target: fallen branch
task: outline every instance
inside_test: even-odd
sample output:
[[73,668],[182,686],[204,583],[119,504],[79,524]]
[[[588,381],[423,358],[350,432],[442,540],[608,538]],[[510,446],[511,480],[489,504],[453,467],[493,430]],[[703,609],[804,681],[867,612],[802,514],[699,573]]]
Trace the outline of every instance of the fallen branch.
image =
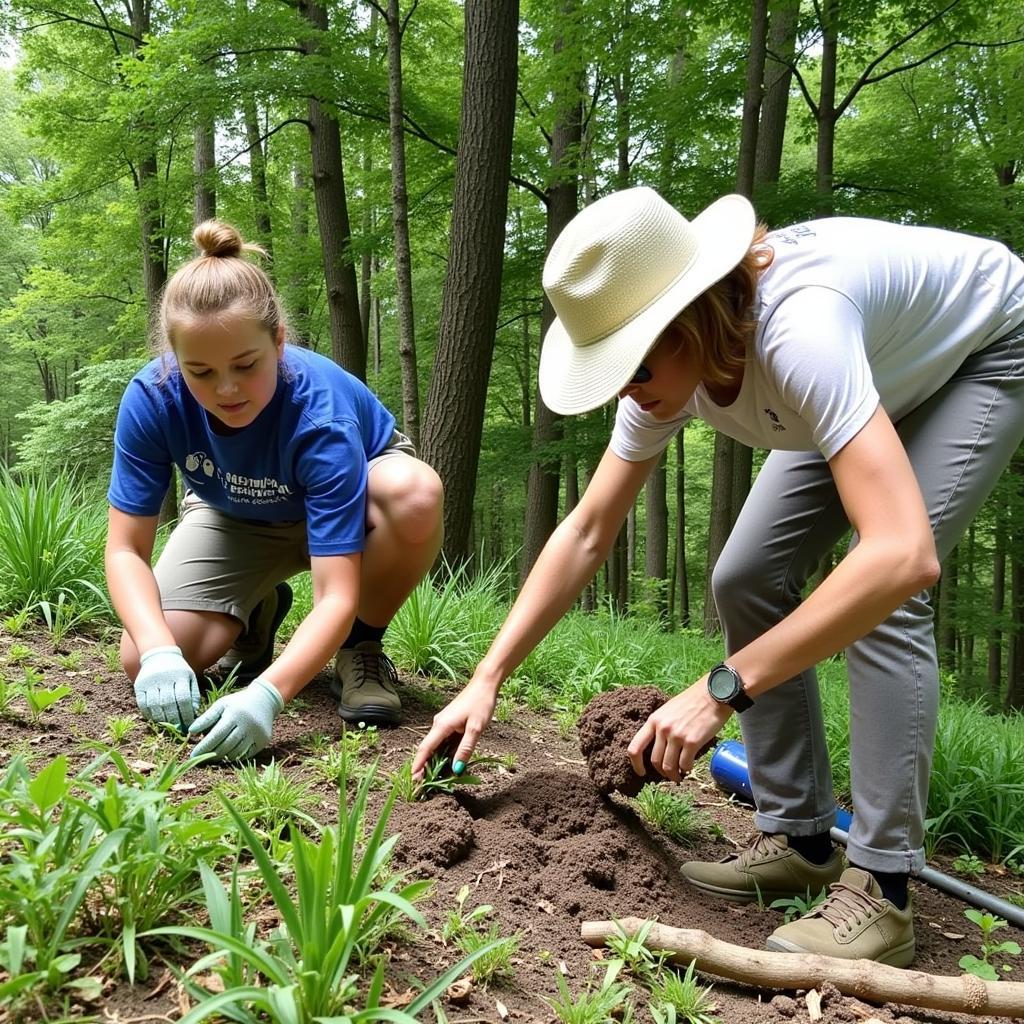
[[[863,960],[848,960],[820,955],[770,952],[727,943],[696,929],[680,929],[655,923],[644,940],[647,948],[671,952],[671,960],[685,965],[694,959],[698,970],[728,979],[767,988],[786,989],[814,989],[829,980],[842,993],[881,1004],[889,1002],[939,1010],[1010,1017],[1024,1016],[1024,984],[1005,981],[987,982],[972,975],[938,976]],[[637,918],[626,918],[620,921],[583,921],[580,935],[587,945],[600,948],[620,928],[631,937],[647,922]]]

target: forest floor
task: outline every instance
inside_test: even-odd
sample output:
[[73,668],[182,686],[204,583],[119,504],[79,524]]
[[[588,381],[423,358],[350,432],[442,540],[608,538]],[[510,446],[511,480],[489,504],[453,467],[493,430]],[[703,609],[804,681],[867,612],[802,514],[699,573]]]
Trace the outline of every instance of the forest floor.
[[[580,922],[635,916],[682,928],[699,929],[728,942],[759,949],[783,917],[777,910],[731,905],[697,893],[682,882],[677,866],[685,859],[717,859],[745,844],[752,831],[751,811],[720,793],[700,766],[680,787],[715,826],[685,849],[643,822],[626,799],[602,797],[588,778],[575,736],[561,737],[552,720],[524,712],[512,722],[492,723],[478,753],[507,756],[509,766],[490,770],[481,784],[422,802],[395,804],[390,828],[401,835],[396,861],[414,875],[434,879],[432,895],[419,905],[430,925],[428,932],[408,930],[389,941],[388,983],[394,995],[440,975],[461,953],[441,940],[441,927],[464,885],[470,889],[463,910],[487,903],[502,935],[520,936],[509,977],[471,988],[463,1002],[444,1005],[450,1023],[555,1021],[548,999],[557,996],[556,971],[576,994],[595,978],[608,951],[593,951],[580,941]],[[0,636],[0,665],[10,665],[12,642],[21,646],[16,661],[43,673],[48,685],[66,682],[75,694],[50,708],[36,725],[13,711],[0,720],[0,748],[5,764],[16,752],[26,755],[37,772],[51,757],[64,753],[75,771],[97,756],[89,741],[107,741],[110,716],[137,716],[130,685],[111,665],[100,643],[85,638],[68,639],[60,661],[50,642]],[[341,728],[323,676],[309,685],[298,704],[278,719],[273,746],[259,756],[262,764],[274,759],[308,787],[314,801],[308,812],[325,824],[337,820],[338,794],[314,765],[310,739],[321,733],[336,738]],[[917,970],[939,975],[959,975],[959,957],[979,951],[977,929],[964,918],[964,904],[924,884],[912,883],[917,925]],[[183,1005],[173,976],[156,958],[150,979],[134,987],[112,978],[91,1014],[109,1024],[178,1019]],[[726,1024],[813,1019],[802,993],[773,991],[702,976],[712,986],[716,1017]],[[403,678],[404,725],[381,732],[375,751],[385,780],[407,760],[448,693],[433,682]],[[890,1005],[876,1007],[833,993],[822,1006],[823,1021],[956,1022],[997,1020]],[[155,763],[153,734],[139,721],[119,746],[126,759]],[[234,776],[231,768],[203,765],[188,773],[190,798],[210,790]],[[1020,890],[1022,881],[990,865],[978,885],[1003,896]],[[997,936],[1024,944],[1024,932],[1010,928]],[[949,861],[938,857],[931,866],[951,873]],[[384,790],[373,794],[379,808]],[[205,924],[201,909],[194,923]]]

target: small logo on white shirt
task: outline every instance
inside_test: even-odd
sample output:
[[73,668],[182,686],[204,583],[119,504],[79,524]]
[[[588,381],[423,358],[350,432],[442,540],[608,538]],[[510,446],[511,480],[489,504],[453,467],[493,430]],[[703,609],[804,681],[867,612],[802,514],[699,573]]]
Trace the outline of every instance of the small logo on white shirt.
[[771,421],[773,431],[778,432],[786,430],[786,427],[781,423],[779,418],[775,411],[769,408],[765,408],[763,411],[768,416]]

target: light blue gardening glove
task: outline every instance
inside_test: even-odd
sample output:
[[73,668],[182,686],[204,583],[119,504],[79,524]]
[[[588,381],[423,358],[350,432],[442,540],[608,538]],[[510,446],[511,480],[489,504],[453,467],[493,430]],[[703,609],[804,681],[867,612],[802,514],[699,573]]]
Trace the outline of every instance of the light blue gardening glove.
[[166,723],[181,731],[189,727],[198,713],[200,698],[196,675],[183,657],[179,647],[169,645],[150,649],[141,655],[139,672],[134,683],[134,690],[138,707],[146,720],[158,723]]
[[260,676],[245,688],[222,697],[203,713],[189,728],[189,736],[209,733],[193,750],[190,756],[194,758],[207,753],[215,754],[217,760],[242,760],[255,755],[268,744],[276,718],[285,705],[282,697],[271,683]]

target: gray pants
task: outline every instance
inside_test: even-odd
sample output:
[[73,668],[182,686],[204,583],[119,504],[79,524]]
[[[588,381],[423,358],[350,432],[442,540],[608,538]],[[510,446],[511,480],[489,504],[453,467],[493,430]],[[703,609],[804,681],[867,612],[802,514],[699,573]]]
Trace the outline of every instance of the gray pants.
[[[850,860],[865,869],[887,872],[918,871],[923,865],[924,822],[936,723],[939,687],[930,598],[926,590],[907,601],[879,626],[846,650],[850,697],[850,758],[854,817],[848,849]],[[713,591],[729,652],[742,648],[795,609],[809,575],[849,526],[828,466],[819,452],[771,452],[757,478],[713,574]],[[896,424],[925,498],[940,560],[950,554],[1024,437],[1024,334],[1019,330],[968,358],[948,384]],[[816,674],[812,668],[759,696],[754,706],[739,716],[757,810],[755,825],[765,832],[807,835],[827,830],[835,821],[835,804]]]

